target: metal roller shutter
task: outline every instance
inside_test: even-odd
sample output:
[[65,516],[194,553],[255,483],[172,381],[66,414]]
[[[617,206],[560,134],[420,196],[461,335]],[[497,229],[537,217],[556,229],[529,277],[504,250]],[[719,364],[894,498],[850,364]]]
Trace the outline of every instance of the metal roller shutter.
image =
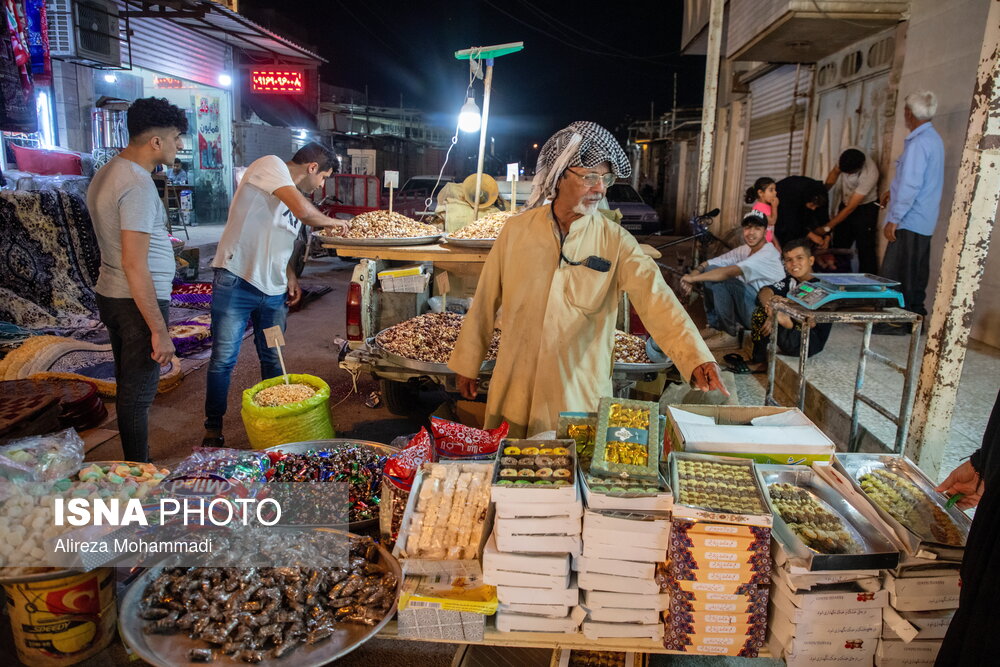
[[[177,25],[170,21],[157,18],[130,19],[129,26],[133,32],[131,40],[131,55],[133,65],[213,87],[219,87],[218,77],[221,72],[230,72],[232,65],[230,46]],[[128,46],[122,41],[122,57],[124,64],[128,64]],[[119,2],[119,11],[134,9]],[[121,24],[123,31],[125,24],[123,20]]]
[[[806,116],[806,102],[811,84],[812,72],[809,68],[792,65],[784,65],[750,82],[751,112],[744,173],[744,188],[750,187],[757,178],[764,176],[779,180],[789,175],[798,174],[802,168],[802,154]],[[798,86],[796,90],[796,74],[798,70]]]

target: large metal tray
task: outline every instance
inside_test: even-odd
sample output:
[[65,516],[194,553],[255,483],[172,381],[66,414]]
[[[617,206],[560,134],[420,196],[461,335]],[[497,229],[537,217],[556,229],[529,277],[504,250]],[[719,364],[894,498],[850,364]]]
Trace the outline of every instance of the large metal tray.
[[672,366],[672,362],[650,363],[631,363],[615,361],[613,365],[613,371],[618,372],[658,372],[663,371]]
[[[419,361],[400,356],[383,348],[377,343],[377,336],[368,340],[369,348],[387,361],[401,367],[416,371],[433,374],[442,375],[454,375],[454,372],[445,364],[440,363]],[[495,365],[495,360],[485,360],[481,366],[481,371],[491,371]]]
[[[364,448],[373,449],[386,456],[390,456],[401,450],[378,442],[341,438],[334,438],[299,442],[273,446],[262,451],[275,452],[280,451],[295,454],[304,454],[311,450],[324,449],[337,449],[343,446],[359,446]],[[356,530],[366,529],[379,525],[378,517],[350,523],[350,528]]]
[[434,244],[441,238],[440,234],[417,237],[383,238],[368,238],[360,239],[340,237],[331,237],[313,233],[316,240],[326,244],[346,246],[376,246],[380,247],[391,246],[409,246]]
[[458,247],[478,249],[491,249],[496,239],[473,239],[453,238],[447,235],[442,238],[442,242]]
[[857,492],[867,497],[861,489],[859,480],[864,475],[876,469],[884,469],[903,476],[920,489],[929,500],[950,518],[961,536],[962,545],[950,545],[935,541],[933,536],[921,535],[894,519],[888,512],[871,500],[868,501],[881,518],[894,528],[898,537],[906,543],[912,554],[919,556],[921,552],[928,552],[937,558],[949,560],[961,560],[971,524],[969,517],[956,507],[946,508],[947,499],[941,494],[934,490],[934,485],[914,463],[904,456],[859,453],[851,454],[838,454],[834,457],[834,467],[850,479]]
[[[791,557],[799,559],[808,570],[859,570],[890,569],[897,566],[899,559],[899,552],[892,542],[884,536],[845,498],[807,466],[795,465],[756,465],[757,474],[767,502],[773,514],[772,536],[784,547]],[[807,491],[814,501],[839,518],[848,532],[862,550],[851,554],[825,554],[809,547],[792,531],[776,509],[770,497],[769,486],[776,483],[787,483]]]
[[[143,632],[144,621],[138,616],[142,595],[146,587],[161,571],[163,567],[155,567],[147,570],[131,584],[125,593],[121,602],[119,617],[119,634],[128,647],[143,660],[157,667],[199,667],[205,664],[188,661],[188,650],[198,647],[208,647],[206,643],[190,638],[184,633],[169,635],[148,635]],[[381,545],[377,545],[381,564],[398,578],[395,600],[383,619],[376,626],[366,626],[358,624],[343,624],[328,638],[313,645],[302,645],[281,659],[269,659],[257,664],[267,667],[279,666],[316,667],[339,659],[376,635],[394,616],[403,581],[403,575],[398,561]],[[242,665],[228,656],[220,656],[212,665]]]

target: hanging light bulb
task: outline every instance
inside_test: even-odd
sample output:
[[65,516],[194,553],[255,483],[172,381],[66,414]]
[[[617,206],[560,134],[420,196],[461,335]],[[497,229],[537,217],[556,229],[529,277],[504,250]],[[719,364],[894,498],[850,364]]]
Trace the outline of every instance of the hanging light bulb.
[[481,113],[473,97],[469,97],[459,113],[459,130],[470,133],[479,131],[481,124]]

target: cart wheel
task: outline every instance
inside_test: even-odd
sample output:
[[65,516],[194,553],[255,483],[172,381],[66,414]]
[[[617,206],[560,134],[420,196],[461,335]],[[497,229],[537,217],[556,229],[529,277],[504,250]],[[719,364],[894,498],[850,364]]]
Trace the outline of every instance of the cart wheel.
[[380,379],[382,398],[386,407],[392,414],[405,417],[423,417],[423,407],[421,402],[419,386],[411,383]]

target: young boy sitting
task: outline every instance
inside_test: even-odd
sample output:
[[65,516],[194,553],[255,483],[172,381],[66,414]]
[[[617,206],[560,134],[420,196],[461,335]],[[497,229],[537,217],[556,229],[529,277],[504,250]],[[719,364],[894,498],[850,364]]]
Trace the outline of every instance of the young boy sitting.
[[[814,260],[809,239],[797,239],[785,244],[782,251],[782,259],[786,273],[783,279],[760,290],[758,294],[758,303],[751,320],[751,334],[754,345],[753,363],[763,363],[767,361],[767,348],[771,333],[772,322],[776,320],[779,327],[777,334],[777,346],[780,353],[795,356],[800,355],[801,343],[801,331],[799,325],[791,320],[786,314],[780,313],[772,320],[771,300],[776,296],[785,297],[802,283],[815,280],[812,271]],[[809,335],[809,349],[808,353],[810,357],[823,350],[830,333],[831,323],[825,323],[814,326]]]

